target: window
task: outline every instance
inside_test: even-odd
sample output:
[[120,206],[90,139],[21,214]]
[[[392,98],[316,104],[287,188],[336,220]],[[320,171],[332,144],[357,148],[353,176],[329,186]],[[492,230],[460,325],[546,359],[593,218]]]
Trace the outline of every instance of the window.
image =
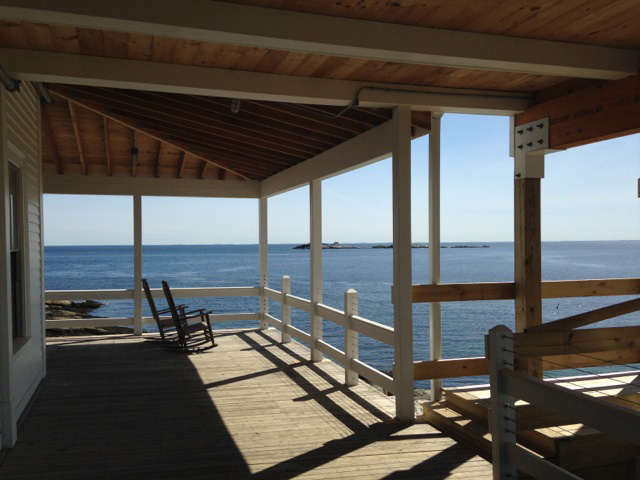
[[26,336],[24,308],[24,289],[22,256],[22,217],[20,195],[20,173],[19,169],[11,164],[9,164],[9,203],[10,225],[10,249],[11,291],[12,323],[13,338],[17,338]]

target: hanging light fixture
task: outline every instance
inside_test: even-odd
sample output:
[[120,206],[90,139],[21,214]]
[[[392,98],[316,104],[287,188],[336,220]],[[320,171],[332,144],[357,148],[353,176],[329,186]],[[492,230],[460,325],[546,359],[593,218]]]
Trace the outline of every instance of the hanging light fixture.
[[135,165],[139,164],[138,163],[138,158],[139,150],[135,145],[130,149],[132,162]]
[[19,91],[21,82],[20,80],[13,79],[8,72],[6,72],[0,65],[0,82],[3,84],[7,91],[11,92],[11,93]]

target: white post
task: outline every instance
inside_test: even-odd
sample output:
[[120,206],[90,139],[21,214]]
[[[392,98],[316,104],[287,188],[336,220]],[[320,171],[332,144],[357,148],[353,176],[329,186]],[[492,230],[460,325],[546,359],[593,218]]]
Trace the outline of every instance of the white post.
[[269,311],[269,303],[268,298],[264,293],[263,289],[268,287],[268,200],[266,196],[259,199],[259,275],[260,297],[260,329],[264,330],[268,328],[268,323],[264,317]]
[[413,337],[412,314],[412,266],[411,221],[411,112],[410,106],[398,106],[394,109],[393,120],[394,124],[393,137],[392,177],[393,183],[393,256],[394,274],[393,293],[395,338],[394,351],[395,362],[394,367],[394,383],[396,387],[396,417],[400,420],[405,421],[414,420],[413,379]]
[[291,342],[291,335],[287,331],[287,325],[291,325],[291,307],[285,303],[285,295],[291,293],[291,282],[289,276],[286,275],[282,277],[281,284],[282,299],[281,306],[282,331],[281,334],[281,343],[287,343]]
[[134,335],[142,335],[142,287],[141,283],[142,277],[142,200],[141,195],[133,195],[133,202],[134,232]]
[[[440,259],[441,251],[440,192],[440,154],[441,132],[441,113],[433,113],[431,117],[431,131],[429,137],[429,280],[430,284],[439,284],[441,280]],[[431,302],[429,306],[430,341],[430,360],[442,360],[442,333],[441,329],[442,313],[440,302]],[[442,379],[432,379],[431,384],[431,401],[439,401],[442,397]]]
[[513,368],[514,359],[513,350],[513,333],[506,326],[500,325],[493,328],[489,331],[486,355],[489,361],[490,371],[491,412],[489,425],[492,436],[492,451],[493,479],[498,480],[513,479],[517,478],[516,468],[506,462],[508,444],[516,442],[515,405],[514,398],[501,392],[502,376],[499,372],[504,368]]
[[311,352],[311,361],[316,362],[323,360],[322,354],[317,347],[317,341],[323,339],[322,318],[315,314],[315,305],[322,302],[322,189],[322,184],[320,179],[310,181],[310,278],[311,276],[310,298],[312,309],[310,316]]
[[358,314],[358,295],[356,290],[352,289],[348,289],[344,294],[345,330],[345,352],[346,356],[345,373],[345,384],[348,386],[354,386],[358,384],[358,374],[352,370],[351,361],[358,358],[358,333],[351,328],[352,321],[350,317]]

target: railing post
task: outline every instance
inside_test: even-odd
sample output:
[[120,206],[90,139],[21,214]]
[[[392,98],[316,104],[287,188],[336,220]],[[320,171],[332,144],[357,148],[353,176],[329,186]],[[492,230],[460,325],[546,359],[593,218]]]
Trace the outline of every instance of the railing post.
[[133,202],[134,238],[134,326],[134,335],[142,335],[142,287],[141,283],[142,277],[142,216],[141,195],[133,195]]
[[286,331],[287,325],[291,325],[291,307],[286,304],[286,295],[291,293],[291,281],[289,276],[286,275],[282,277],[281,284],[282,299],[281,306],[281,318],[282,322],[281,343],[287,343],[291,342],[291,335]]
[[358,358],[358,333],[351,328],[351,317],[358,314],[358,294],[356,290],[352,289],[348,289],[344,294],[345,329],[345,352],[346,356],[345,373],[345,384],[348,386],[354,386],[358,384],[358,374],[352,370],[351,361]]
[[499,325],[489,331],[486,355],[489,360],[490,375],[491,408],[489,417],[490,429],[492,437],[492,453],[493,475],[494,480],[517,479],[517,470],[514,466],[507,463],[506,451],[509,444],[516,442],[515,402],[513,397],[502,392],[503,377],[501,373],[502,369],[507,368],[512,369],[514,364],[513,345],[513,332],[505,326]]
[[269,313],[269,303],[268,298],[264,293],[264,288],[268,287],[268,199],[262,196],[259,200],[259,275],[260,297],[260,329],[264,330],[268,328],[268,323],[264,315]]

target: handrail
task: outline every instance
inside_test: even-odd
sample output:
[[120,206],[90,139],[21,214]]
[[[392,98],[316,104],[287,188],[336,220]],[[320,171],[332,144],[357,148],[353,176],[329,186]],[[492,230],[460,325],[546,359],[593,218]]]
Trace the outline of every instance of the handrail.
[[[559,478],[573,479],[580,478],[517,445],[516,440],[516,400],[523,400],[534,406],[562,417],[568,418],[640,447],[640,438],[637,433],[640,428],[640,412],[603,399],[551,383],[515,370],[514,351],[517,355],[519,343],[521,348],[525,338],[533,339],[534,344],[543,339],[540,334],[515,334],[503,325],[490,329],[486,355],[490,359],[491,389],[491,404],[490,429],[492,436],[492,460],[495,478],[504,478],[515,477],[518,469],[536,478]],[[601,336],[603,332],[589,332],[584,351],[588,351],[588,341]],[[617,329],[608,329],[617,334]],[[588,332],[579,330],[572,333]],[[601,346],[593,344],[594,349]]]
[[[45,300],[126,300],[134,298],[134,289],[107,289],[105,290],[49,290],[45,291]],[[225,297],[246,296],[255,296],[259,295],[259,287],[247,286],[241,286],[239,287],[216,287],[194,288],[171,288],[175,298]],[[153,288],[151,291],[153,298],[165,298],[161,288]]]

